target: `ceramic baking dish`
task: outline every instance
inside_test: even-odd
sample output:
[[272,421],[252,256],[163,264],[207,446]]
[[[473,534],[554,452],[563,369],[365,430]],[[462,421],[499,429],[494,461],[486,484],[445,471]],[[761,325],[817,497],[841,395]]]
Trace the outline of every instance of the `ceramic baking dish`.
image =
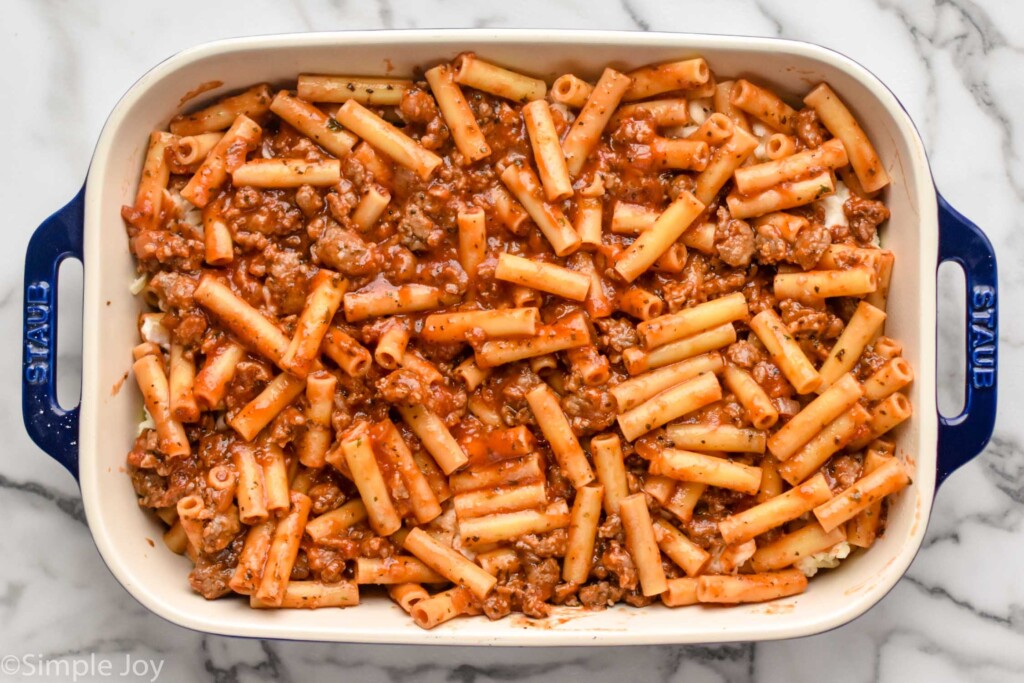
[[[936,192],[921,139],[896,97],[867,70],[837,53],[810,44],[769,39],[656,33],[530,30],[435,30],[302,34],[238,39],[203,45],[178,54],[146,73],[117,104],[102,130],[83,191],[36,230],[28,249],[25,278],[23,398],[25,424],[34,441],[78,477],[90,530],[107,565],[126,590],[153,612],[175,623],[201,631],[251,637],[357,642],[510,645],[559,645],[685,643],[777,639],[818,633],[851,621],[879,601],[903,575],[922,542],[937,485],[956,468],[980,452],[991,434],[996,408],[996,265],[992,248],[980,230],[946,204]],[[898,451],[917,465],[913,484],[892,505],[886,534],[872,549],[815,578],[805,594],[769,603],[725,609],[698,606],[673,610],[658,605],[640,610],[622,606],[600,612],[561,612],[540,623],[516,616],[492,623],[484,618],[458,619],[425,633],[387,599],[370,599],[354,609],[255,611],[242,600],[207,601],[190,590],[186,577],[190,563],[159,544],[160,525],[141,511],[123,466],[141,413],[141,399],[134,387],[116,390],[129,369],[139,302],[127,289],[136,275],[120,215],[120,206],[131,203],[150,131],[164,128],[185,94],[214,80],[221,85],[201,95],[204,101],[260,81],[288,83],[300,72],[340,72],[365,75],[408,74],[416,67],[447,60],[466,50],[549,80],[567,71],[594,78],[607,63],[625,69],[659,61],[704,55],[717,73],[751,77],[793,96],[826,79],[849,105],[874,142],[893,180],[886,199],[893,216],[883,235],[884,245],[897,254],[886,332],[901,340],[918,376],[910,391],[915,417],[898,432]],[[936,410],[936,267],[947,259],[960,263],[966,274],[968,311],[966,408],[960,416],[944,419]],[[63,412],[55,400],[56,274],[59,263],[70,256],[84,262],[83,379],[80,407]]]

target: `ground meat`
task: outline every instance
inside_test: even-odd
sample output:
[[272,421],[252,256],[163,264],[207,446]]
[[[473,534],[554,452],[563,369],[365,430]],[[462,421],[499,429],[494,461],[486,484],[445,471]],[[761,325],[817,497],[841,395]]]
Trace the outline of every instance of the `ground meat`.
[[481,604],[484,614],[491,620],[496,620],[501,619],[510,614],[512,609],[511,590],[506,586],[499,585],[486,596]]
[[[192,311],[176,318],[177,322],[171,330],[171,339],[173,343],[181,345],[187,348],[192,348],[200,343],[208,327],[206,315],[197,309],[193,309]],[[163,324],[167,327],[168,317],[164,318]]]
[[852,486],[863,475],[863,459],[854,455],[842,454],[832,458],[824,469],[825,476],[833,492],[839,492]]
[[775,364],[768,361],[762,361],[755,364],[752,370],[752,376],[771,398],[782,397],[787,397],[793,394],[793,388],[785,378],[781,371]]
[[398,232],[402,245],[414,252],[423,251],[436,247],[444,239],[445,233],[426,213],[420,205],[414,203],[406,206],[398,223]]
[[757,259],[760,263],[771,265],[788,260],[790,255],[790,245],[781,235],[775,226],[767,222],[757,226],[754,241]]
[[408,405],[421,405],[427,400],[428,390],[419,374],[407,369],[399,368],[378,381],[376,385],[385,401],[393,404]]
[[584,387],[579,388],[576,392],[566,394],[561,401],[562,408],[569,419],[574,432],[578,435],[588,434],[603,430],[611,426],[616,418],[616,406],[613,398],[605,387]]
[[220,551],[228,546],[231,542],[242,531],[237,511],[232,512],[215,512],[203,524],[202,542],[203,546],[202,550],[207,553]]
[[824,141],[824,137],[827,132],[821,123],[815,110],[811,108],[804,108],[797,113],[794,126],[797,137],[803,144],[806,148],[819,148]]
[[166,230],[142,230],[132,237],[130,241],[131,249],[143,268],[150,271],[156,270],[162,265],[189,272],[198,270],[205,255],[205,246],[201,240]]
[[319,236],[315,244],[311,246],[311,253],[315,262],[320,263],[346,276],[358,276],[368,274],[380,266],[375,245],[368,244],[356,233],[330,221]]
[[134,446],[128,457],[128,467],[134,489],[139,497],[139,506],[153,508],[169,507],[176,504],[178,500],[196,490],[197,463],[194,457],[171,458],[164,461],[157,453],[157,442],[154,430],[146,430],[136,441]]
[[617,578],[619,587],[630,590],[636,587],[638,583],[638,576],[636,568],[630,555],[621,544],[613,541],[609,543],[601,558],[601,565]]
[[259,360],[241,360],[236,367],[235,374],[228,386],[224,401],[230,411],[241,409],[260,393],[264,387],[273,377],[273,371],[267,362]]
[[720,259],[731,266],[736,267],[749,265],[753,257],[755,249],[754,232],[746,222],[738,219],[731,218],[725,208],[720,208],[718,212],[718,219],[715,236],[715,248]]
[[209,600],[218,598],[231,592],[228,583],[233,575],[244,540],[244,535],[239,535],[228,547],[214,554],[199,553],[194,568],[189,575],[189,581],[193,590]]
[[606,353],[620,354],[625,349],[637,346],[639,340],[634,325],[626,318],[607,317],[594,320],[594,324],[598,331],[597,338],[597,346]]
[[838,337],[844,326],[841,320],[826,309],[820,309],[809,306],[795,300],[784,300],[779,303],[780,311],[780,316],[790,332],[796,337],[814,337],[820,339],[832,339]]
[[621,599],[624,592],[623,589],[613,585],[606,580],[580,587],[578,594],[580,602],[583,606],[589,609],[602,609],[612,606]]
[[266,285],[272,311],[279,315],[299,314],[304,306],[307,293],[307,267],[304,257],[299,252],[291,250],[282,250],[270,246],[264,253],[268,263]]
[[419,88],[411,88],[404,93],[401,99],[399,107],[399,113],[403,120],[409,123],[415,123],[426,124],[440,116],[436,103],[430,94]]
[[806,270],[812,269],[818,262],[822,255],[832,242],[829,230],[819,223],[811,223],[799,232],[794,243],[792,253],[789,260],[797,264]]
[[526,551],[540,558],[563,557],[566,551],[567,539],[567,533],[565,529],[560,529],[541,535],[533,534],[527,534],[519,538],[514,545],[517,550]]
[[881,202],[868,199],[864,199],[852,194],[843,205],[844,213],[848,219],[850,232],[862,244],[873,242],[876,232],[877,226],[889,218],[891,211]]
[[316,188],[310,185],[302,185],[296,191],[295,200],[296,204],[307,218],[311,218],[322,211],[324,204],[323,198]]
[[165,310],[188,309],[194,306],[194,293],[198,283],[197,279],[181,273],[170,271],[163,271],[153,275],[147,285],[148,289],[155,293]]
[[750,370],[756,363],[766,360],[766,355],[763,349],[749,341],[741,340],[730,345],[725,352],[728,359],[732,364]]
[[309,488],[308,495],[311,500],[311,511],[313,515],[320,515],[335,509],[346,501],[346,496],[340,487],[332,481],[326,481],[315,484]]
[[559,564],[554,558],[548,558],[538,561],[540,558],[531,558],[530,562],[524,564],[526,573],[526,579],[529,585],[534,588],[537,597],[544,601],[548,601],[554,592],[554,588],[560,579],[561,572]]

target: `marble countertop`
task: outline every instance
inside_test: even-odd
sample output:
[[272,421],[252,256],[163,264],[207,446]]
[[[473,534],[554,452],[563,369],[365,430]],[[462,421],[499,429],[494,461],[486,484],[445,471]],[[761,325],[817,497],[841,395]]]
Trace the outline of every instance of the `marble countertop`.
[[[20,349],[10,346],[0,362],[0,379],[11,388],[0,400],[0,425],[11,440],[0,458],[0,516],[7,530],[0,539],[0,656],[82,659],[94,654],[112,663],[109,676],[96,669],[79,681],[116,677],[130,659],[138,681],[155,679],[139,662],[162,661],[158,681],[368,680],[373,681],[621,680],[750,681],[1007,681],[1024,679],[1024,426],[1014,420],[1022,388],[1024,305],[1014,259],[1024,257],[1024,85],[1024,38],[1024,4],[997,0],[876,0],[759,2],[544,0],[374,1],[250,0],[243,11],[235,4],[204,1],[75,3],[52,0],[7,0],[0,36],[1,81],[9,99],[0,116],[9,134],[2,192],[9,212],[4,228],[13,247],[0,252],[0,321],[13,340],[19,325],[24,245],[36,225],[80,188],[102,123],[115,102],[140,75],[165,57],[197,43],[235,35],[355,28],[550,26],[749,34],[800,39],[831,47],[862,63],[891,87],[916,121],[927,145],[937,185],[953,205],[988,231],[1002,263],[1002,412],[990,448],[941,487],[924,547],[904,579],[877,607],[851,624],[820,636],[785,642],[720,646],[521,650],[329,645],[231,639],[193,633],[160,620],[135,602],[107,572],[89,537],[75,481],[30,442],[21,425],[18,395]],[[959,391],[954,365],[940,364],[941,401],[952,406]],[[940,311],[942,337],[955,339],[960,311],[951,305]],[[65,327],[64,369],[78,368],[74,323]],[[956,288],[944,279],[941,300],[955,300]],[[73,274],[64,289],[75,299]]]

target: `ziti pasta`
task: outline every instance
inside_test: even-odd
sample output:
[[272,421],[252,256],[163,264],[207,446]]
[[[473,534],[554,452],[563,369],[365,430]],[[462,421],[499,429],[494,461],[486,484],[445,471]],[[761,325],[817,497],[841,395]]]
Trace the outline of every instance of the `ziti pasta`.
[[404,78],[305,73],[276,92],[264,83],[181,116],[151,135],[135,203],[122,211],[151,312],[141,315],[132,363],[146,412],[127,464],[140,503],[165,522],[167,547],[194,563],[188,581],[205,599],[236,597],[260,608],[343,608],[386,593],[424,629],[464,615],[543,617],[557,604],[597,610],[621,601],[634,606],[765,601],[803,592],[809,576],[884,534],[887,504],[911,479],[890,433],[913,415],[905,392],[914,375],[898,341],[883,335],[894,254],[881,248],[876,230],[887,220],[885,165],[841,97],[823,82],[800,98],[752,80],[724,78],[700,57],[542,80],[482,55],[464,54]]

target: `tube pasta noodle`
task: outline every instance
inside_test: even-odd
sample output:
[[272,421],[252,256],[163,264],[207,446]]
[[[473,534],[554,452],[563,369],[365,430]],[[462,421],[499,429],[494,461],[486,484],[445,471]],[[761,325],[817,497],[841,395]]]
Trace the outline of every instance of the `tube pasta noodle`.
[[135,224],[151,230],[159,220],[162,207],[164,194],[169,182],[171,170],[167,162],[168,149],[173,149],[176,139],[172,134],[154,131],[151,135],[137,194],[134,209],[139,215],[134,220]]
[[593,88],[589,83],[571,74],[566,74],[557,78],[552,84],[550,94],[553,101],[575,109],[581,109],[592,94]]
[[499,258],[495,274],[496,279],[533,288],[576,301],[581,301],[585,299],[590,286],[590,277],[552,264],[534,261],[507,253],[502,253]]
[[622,98],[631,85],[631,78],[607,67],[562,142],[562,147],[570,175],[575,176],[579,175],[588,156],[595,146]]
[[366,374],[371,363],[371,355],[367,349],[349,335],[337,328],[331,327],[327,331],[322,342],[322,352],[333,360],[345,373],[352,377],[359,377]]
[[438,308],[441,304],[441,293],[437,288],[420,284],[409,284],[391,288],[378,288],[346,293],[343,298],[345,317],[349,322],[358,322],[372,317],[419,312]]
[[662,564],[654,529],[644,495],[641,493],[628,496],[620,501],[619,512],[626,537],[626,544],[637,570],[643,594],[647,596],[657,595],[667,590],[666,579]]
[[620,411],[626,411],[633,408],[668,388],[692,378],[703,372],[718,373],[724,366],[720,353],[712,351],[650,371],[638,375],[613,386],[610,390]]
[[676,447],[688,450],[705,451],[723,451],[733,453],[764,453],[766,446],[766,435],[762,430],[733,427],[729,425],[718,425],[712,428],[699,424],[677,424],[669,425],[666,432]]
[[769,438],[767,447],[777,459],[784,461],[810,440],[816,432],[854,405],[863,395],[863,388],[852,374],[846,374],[805,407]]
[[[883,332],[897,254],[889,249],[886,166],[849,110],[826,83],[812,89],[799,115],[750,68],[719,74],[699,54],[665,54],[661,63],[573,73],[541,68],[553,85],[481,50],[365,75],[309,73],[220,97],[137,140],[138,185],[124,188],[126,241],[142,275],[129,288],[142,297],[131,356],[140,424],[125,464],[140,503],[161,523],[164,545],[193,562],[192,591],[258,609],[343,607],[384,591],[419,627],[445,629],[454,617],[539,611],[567,601],[595,610],[640,592],[669,606],[762,602],[799,594],[813,570],[876,542],[890,509],[903,519],[913,463],[900,456],[917,351]],[[622,550],[636,568],[634,589],[608,592],[600,584],[621,573]],[[809,138],[806,115],[823,122]]]
[[573,195],[572,183],[548,103],[542,100],[535,100],[523,106],[522,115],[531,144],[535,160],[547,200],[552,202],[566,199]]
[[820,147],[803,151],[777,160],[737,169],[734,176],[737,191],[745,195],[755,194],[769,189],[781,183],[795,180],[807,175],[814,175],[816,169],[834,170],[847,164],[848,160],[844,146],[839,140],[833,139],[823,143]]
[[902,393],[894,393],[875,405],[871,410],[871,414],[867,422],[868,431],[865,435],[859,436],[849,444],[849,448],[854,449],[862,448],[872,441],[886,434],[911,416],[912,412],[912,407],[909,400]]
[[352,222],[361,230],[365,232],[371,229],[377,222],[386,209],[391,199],[391,194],[384,187],[371,186],[363,196],[352,215]]
[[749,373],[737,367],[729,365],[723,369],[722,380],[725,385],[735,396],[737,401],[743,406],[748,420],[756,429],[763,430],[771,428],[778,420],[779,414],[770,398],[764,390]]
[[561,210],[557,205],[546,202],[543,197],[540,182],[530,168],[509,164],[501,174],[501,179],[533,220],[550,243],[557,256],[566,256],[580,247],[581,240]]
[[544,99],[547,91],[546,82],[495,65],[478,58],[474,53],[462,53],[453,61],[454,77],[457,83],[490,93],[517,102],[525,102]]
[[731,576],[721,575],[705,575],[698,578],[697,597],[700,603],[722,603],[729,604],[762,602],[801,593],[806,589],[808,581],[802,572],[795,570]]
[[805,205],[834,193],[835,185],[830,173],[824,172],[803,180],[785,182],[758,193],[746,196],[734,192],[729,194],[726,199],[731,215],[735,218],[745,219]]
[[308,102],[320,102],[341,103],[351,99],[369,105],[394,106],[400,104],[402,96],[413,86],[412,81],[403,79],[309,74],[300,74],[297,79],[297,97]]
[[574,228],[581,241],[581,248],[596,249],[602,245],[602,237],[603,205],[600,197],[584,197],[578,198]]
[[299,545],[312,503],[308,497],[299,493],[292,493],[290,497],[290,510],[276,525],[270,544],[260,583],[251,596],[263,603],[274,606],[282,606],[284,601],[291,572],[299,549]]
[[651,349],[679,339],[703,332],[727,323],[745,319],[749,314],[746,299],[742,293],[736,292],[678,312],[642,322],[636,328],[644,347]]
[[752,495],[756,494],[760,485],[761,469],[714,456],[683,450],[667,448],[650,461],[650,471],[655,474],[660,474],[685,482],[691,482],[735,490]]
[[871,414],[858,403],[853,406],[827,425],[790,457],[778,467],[779,475],[795,487],[823,465],[835,453],[842,449],[854,438],[861,426],[866,423]]
[[712,74],[704,58],[698,58],[682,61],[665,63],[647,66],[628,73],[630,83],[623,99],[627,101],[645,99],[652,96],[671,91],[692,89],[707,83]]
[[479,599],[484,600],[496,583],[495,578],[448,546],[444,545],[419,528],[413,528],[404,541],[404,548],[432,569],[457,585],[467,588]]
[[660,550],[681,568],[691,577],[698,575],[710,559],[710,554],[668,522],[662,519],[654,519],[654,533]]
[[544,436],[547,440],[561,467],[575,487],[579,488],[593,481],[594,474],[580,445],[560,405],[557,397],[546,384],[541,383],[530,390],[526,395],[527,402]]
[[227,422],[246,441],[252,441],[265,426],[305,390],[305,381],[287,373],[280,373],[270,382],[258,396],[251,401],[236,415]]
[[187,456],[192,452],[183,425],[171,415],[168,380],[159,357],[155,355],[146,355],[135,361],[132,368],[149,414],[156,425],[159,448],[169,458]]
[[804,98],[804,102],[815,110],[825,127],[838,139],[842,141],[858,179],[866,192],[875,192],[889,183],[890,179],[874,148],[852,114],[827,84],[821,83]]
[[441,158],[432,152],[424,148],[395,127],[354,100],[350,99],[343,104],[336,114],[337,121],[400,165],[412,171],[424,180],[428,179],[442,162]]
[[280,363],[289,372],[299,377],[305,377],[313,367],[323,339],[329,328],[329,324],[341,304],[348,283],[338,275],[322,269],[318,274],[319,281],[310,293],[297,323],[294,335]]
[[654,294],[644,289],[637,287],[632,287],[620,296],[618,302],[620,310],[635,318],[645,321],[649,321],[659,316],[664,308],[664,302]]
[[479,367],[488,368],[590,344],[590,332],[581,316],[575,315],[550,325],[538,327],[534,336],[526,339],[489,341],[482,344],[476,353],[476,360]]
[[261,84],[252,87],[240,94],[222,99],[207,107],[188,115],[180,115],[173,118],[169,125],[171,133],[178,136],[190,136],[229,128],[239,115],[255,118],[262,116],[268,110],[271,99],[269,85]]
[[625,281],[631,282],[647,269],[683,234],[693,221],[704,209],[705,205],[690,193],[683,191],[658,218],[652,226],[638,237],[616,261],[614,268]]
[[246,154],[255,148],[262,135],[262,128],[244,114],[240,114],[218,143],[208,154],[196,172],[181,191],[182,196],[200,209],[210,202],[213,192],[219,189],[233,171],[244,163]]
[[617,512],[620,501],[629,494],[627,475],[619,437],[614,434],[604,434],[591,439],[590,448],[598,481],[600,482],[603,493],[603,508],[609,515]]
[[865,391],[864,396],[868,401],[877,401],[887,397],[911,383],[913,379],[913,371],[911,365],[901,357],[895,357],[890,359],[866,380],[864,384]]
[[586,582],[592,566],[592,559],[600,514],[603,494],[603,485],[588,485],[578,490],[571,514],[565,559],[563,563],[562,577],[564,581],[582,584]]
[[824,475],[820,473],[805,484],[795,487],[780,495],[763,502],[742,512],[733,515],[719,522],[719,530],[727,544],[737,544],[747,541],[767,531],[799,517],[830,499],[832,495]]
[[814,515],[827,533],[857,515],[885,497],[894,493],[909,485],[910,479],[904,464],[900,459],[893,457],[863,477],[837,496],[815,508]]
[[440,65],[426,71],[424,75],[433,93],[446,124],[461,154],[472,162],[490,156],[491,150],[478,125],[473,112],[458,85],[454,80],[451,68],[447,65]]
[[861,301],[819,371],[822,380],[819,391],[828,387],[842,375],[852,370],[868,344],[883,325],[886,317],[886,313],[865,301]]
[[368,518],[372,527],[381,535],[388,535],[398,530],[401,526],[401,520],[393,504],[371,445],[371,438],[366,429],[361,429],[349,434],[341,444],[342,451],[353,480],[366,507]]
[[270,110],[301,133],[309,138],[336,157],[341,158],[350,152],[359,140],[353,134],[342,129],[336,121],[308,102],[315,101],[301,95],[301,81],[299,97],[293,97],[286,91],[280,91],[271,102]]
[[423,445],[447,476],[464,465],[468,460],[466,454],[452,436],[442,420],[438,416],[421,406],[400,406],[398,409],[405,422],[421,441]]
[[486,218],[484,211],[478,207],[467,207],[459,210],[457,217],[458,233],[458,248],[459,260],[463,269],[472,282],[476,279],[478,266],[485,260],[487,245]]
[[650,351],[645,352],[635,348],[626,349],[623,354],[624,363],[628,372],[633,375],[724,347],[736,341],[735,327],[730,322],[688,337],[671,342]]
[[777,314],[769,308],[753,317],[750,322],[750,327],[768,351],[773,361],[780,369],[799,394],[805,394],[816,390],[822,382],[820,375],[799,346],[790,335]]
[[265,602],[255,595],[250,597],[250,606],[254,608],[266,608],[275,607],[297,609],[316,609],[328,607],[351,607],[359,604],[358,586],[345,580],[329,584],[316,581],[290,581],[286,587],[279,603]]
[[734,83],[730,97],[731,104],[777,131],[788,134],[793,134],[796,115],[796,111],[790,107],[775,94],[763,88],[757,86],[744,79],[740,79]]
[[620,428],[627,440],[632,441],[646,433],[671,421],[721,399],[722,395],[720,384],[712,373],[704,373],[668,389],[626,412],[618,415],[617,420]]

